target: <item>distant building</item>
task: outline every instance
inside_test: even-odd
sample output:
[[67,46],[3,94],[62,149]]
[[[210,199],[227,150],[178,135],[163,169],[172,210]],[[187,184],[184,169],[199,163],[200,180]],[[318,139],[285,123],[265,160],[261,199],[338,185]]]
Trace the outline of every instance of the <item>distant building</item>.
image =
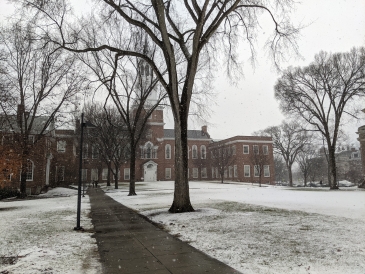
[[360,127],[359,126],[357,134],[359,135],[358,140],[360,143],[360,152],[361,156],[362,170],[363,179],[365,179],[365,125],[364,125]]

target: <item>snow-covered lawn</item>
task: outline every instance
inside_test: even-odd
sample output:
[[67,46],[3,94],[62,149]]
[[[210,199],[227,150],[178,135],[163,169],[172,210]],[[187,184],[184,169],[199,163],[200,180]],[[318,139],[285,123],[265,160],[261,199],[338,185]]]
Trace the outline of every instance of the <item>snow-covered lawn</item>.
[[91,220],[87,215],[90,210],[90,205],[88,196],[82,198],[81,213],[81,224],[85,231],[83,232],[77,232],[72,229],[76,226],[76,207],[77,201],[76,190],[61,188],[56,188],[39,197],[54,197],[20,201],[0,201],[0,273],[8,274],[41,273],[47,274],[64,273],[83,273],[92,274],[101,273],[101,267],[95,239],[90,237],[92,228]]
[[136,187],[138,196],[128,197],[124,184],[119,190],[107,189],[108,195],[127,206],[135,209],[166,228],[172,234],[176,235],[193,246],[244,273],[318,273],[365,274],[365,191],[355,188],[344,188],[338,191],[330,191],[326,189],[312,188],[259,187],[248,184],[239,184],[235,183],[225,184],[202,182],[190,182],[190,190],[191,202],[197,212],[170,215],[167,211],[173,200],[173,182],[155,182],[153,183],[137,183]]

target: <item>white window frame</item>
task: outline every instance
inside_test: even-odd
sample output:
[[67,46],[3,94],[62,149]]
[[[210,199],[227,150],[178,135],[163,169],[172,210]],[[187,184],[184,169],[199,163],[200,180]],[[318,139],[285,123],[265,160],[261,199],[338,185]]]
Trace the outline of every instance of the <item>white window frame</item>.
[[198,157],[198,152],[197,147],[198,146],[194,145],[192,147],[192,159],[197,159]]
[[236,155],[236,147],[234,144],[232,147],[232,155]]
[[234,165],[233,168],[233,173],[235,179],[236,177],[237,179],[238,175],[237,165]]
[[91,173],[90,177],[92,178],[89,178],[93,181],[98,181],[98,169],[91,169]]
[[102,180],[107,180],[108,172],[108,168],[103,168],[102,171]]
[[210,168],[212,169],[212,179],[216,178],[215,177],[215,168],[214,167]]
[[199,169],[197,168],[193,168],[193,172],[192,177],[195,179],[199,177]]
[[81,175],[81,180],[82,182],[86,182],[87,180],[87,173],[88,169],[82,169],[81,172],[82,170]]
[[250,174],[250,165],[244,165],[244,177],[251,177]]
[[207,178],[207,169],[208,168],[205,167],[201,168],[201,178]]
[[269,154],[268,145],[263,145],[262,147],[263,153],[264,155],[268,155]]
[[264,165],[264,177],[270,177],[270,169],[269,165]]
[[124,168],[124,180],[130,180],[130,168]]
[[260,166],[258,165],[254,165],[254,177],[259,177]]
[[205,145],[201,145],[200,148],[201,155],[201,159],[206,159],[206,156],[207,150]]
[[66,152],[66,141],[64,140],[61,140],[57,141],[57,152]]
[[228,168],[228,172],[229,178],[232,178],[232,174],[233,176],[232,172],[233,170],[232,166],[229,166]]
[[228,173],[227,168],[226,166],[224,169],[224,178],[227,178]]
[[88,157],[88,144],[83,144],[82,157],[82,159],[87,159]]
[[[65,169],[65,167],[63,166],[56,166],[56,182],[60,181],[64,181]],[[61,173],[61,177],[60,175]],[[59,179],[60,178],[62,179]]]
[[171,168],[165,168],[165,179],[171,179]]
[[170,144],[166,144],[165,147],[165,159],[171,159],[171,146]]
[[259,145],[253,145],[253,153],[257,152],[258,154],[259,152]]
[[26,181],[33,181],[34,175],[34,163],[33,161],[28,159],[27,162],[27,168],[26,177]]
[[[250,149],[249,151],[249,145],[243,145],[243,154],[249,154]],[[247,151],[248,152],[245,152],[245,148]]]
[[98,147],[95,145],[93,145],[92,148],[92,159],[98,159],[99,154]]

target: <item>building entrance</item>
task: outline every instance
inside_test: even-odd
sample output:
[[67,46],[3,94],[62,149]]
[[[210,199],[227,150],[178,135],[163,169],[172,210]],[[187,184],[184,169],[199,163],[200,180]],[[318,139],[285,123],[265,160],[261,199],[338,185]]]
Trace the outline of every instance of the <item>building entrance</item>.
[[151,161],[150,161],[144,164],[144,181],[151,181],[149,182],[157,181],[157,164],[155,162]]

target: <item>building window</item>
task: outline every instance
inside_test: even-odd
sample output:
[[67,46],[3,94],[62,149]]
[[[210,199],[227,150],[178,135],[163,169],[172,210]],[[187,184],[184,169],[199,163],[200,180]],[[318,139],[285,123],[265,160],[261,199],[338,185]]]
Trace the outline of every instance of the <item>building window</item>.
[[224,178],[227,178],[228,172],[227,173],[227,169],[225,166],[224,171]]
[[83,144],[82,158],[85,159],[89,158],[88,157],[88,144]]
[[264,155],[268,155],[269,154],[268,151],[268,146],[267,145],[263,145],[262,149],[263,147],[263,153]]
[[171,168],[165,168],[165,178],[167,179],[171,179]]
[[95,145],[93,145],[92,148],[92,159],[97,159],[98,157],[99,151],[97,146]]
[[260,173],[260,166],[258,165],[254,165],[254,177],[259,177]]
[[249,154],[249,146],[247,145],[243,145],[243,154]]
[[169,144],[168,143],[165,147],[165,159],[171,159],[171,145]]
[[64,179],[65,167],[63,166],[56,166],[56,182],[60,182],[65,180]]
[[229,166],[228,170],[229,172],[229,178],[232,178],[232,169],[233,171],[232,166]]
[[26,177],[26,181],[33,181],[34,169],[34,165],[33,161],[29,160],[27,160],[27,168]]
[[91,180],[94,181],[98,181],[98,169],[91,169]]
[[82,174],[81,179],[83,182],[87,181],[87,169],[82,169]]
[[233,168],[233,174],[236,179],[238,176],[237,165],[234,165]]
[[201,169],[201,178],[207,178],[207,170],[205,167]]
[[107,180],[108,170],[107,168],[103,168],[102,173],[102,180]]
[[124,180],[129,180],[130,178],[130,169],[128,168],[124,168]]
[[258,154],[259,152],[259,146],[257,145],[253,145],[253,152],[254,154]]
[[206,159],[206,147],[207,146],[203,145],[200,147],[201,153],[201,159]]
[[32,135],[30,135],[29,134],[28,139],[29,144],[34,144],[34,136]]
[[193,178],[198,178],[198,168],[193,168]]
[[218,167],[215,168],[216,176],[217,179],[220,178],[220,175],[218,171]]
[[270,172],[269,165],[264,165],[264,177],[270,177]]
[[65,152],[66,150],[66,141],[60,140],[62,141],[57,141],[57,152]]
[[213,166],[212,168],[212,179],[216,178],[215,177],[215,170]]
[[154,145],[150,142],[148,142],[144,145],[146,146],[141,147],[141,158],[148,159],[157,159],[157,147],[153,146]]
[[236,147],[234,144],[232,147],[232,155],[236,155]]
[[244,165],[244,177],[250,177],[250,165]]
[[192,159],[197,159],[198,157],[197,147],[198,146],[194,145],[192,147]]

